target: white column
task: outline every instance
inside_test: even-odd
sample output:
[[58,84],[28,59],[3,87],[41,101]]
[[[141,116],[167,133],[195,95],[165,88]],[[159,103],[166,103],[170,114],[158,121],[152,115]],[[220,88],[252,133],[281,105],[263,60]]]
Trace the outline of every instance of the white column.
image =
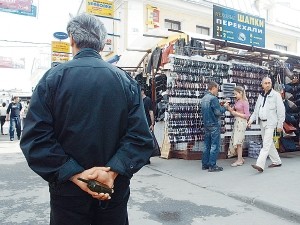
[[296,50],[296,54],[300,54],[300,39],[297,39]]
[[137,0],[128,0],[128,9],[127,14],[128,12],[127,31],[127,47],[129,47],[136,39],[136,38],[144,33],[144,29],[145,19],[144,15],[145,7],[143,1]]

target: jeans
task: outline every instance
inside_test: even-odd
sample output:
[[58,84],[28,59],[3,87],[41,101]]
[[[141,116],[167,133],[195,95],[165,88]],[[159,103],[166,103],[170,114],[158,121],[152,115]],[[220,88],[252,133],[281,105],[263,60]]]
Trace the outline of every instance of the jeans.
[[220,141],[221,137],[220,128],[219,126],[215,126],[211,127],[205,127],[205,131],[204,142],[205,145],[202,156],[202,167],[212,167],[216,166],[216,161],[218,157],[220,150]]
[[13,140],[14,136],[14,131],[16,127],[17,135],[19,138],[21,134],[21,124],[20,117],[13,117],[11,118],[10,119],[10,128],[9,126],[10,138],[12,138]]
[[50,214],[50,225],[115,225],[127,225],[129,224],[128,220],[127,205],[130,193],[129,186],[124,190],[115,192],[112,196],[111,200],[105,201],[100,201],[93,199],[90,195],[78,196],[64,196],[56,195],[51,193],[50,200],[51,211]]

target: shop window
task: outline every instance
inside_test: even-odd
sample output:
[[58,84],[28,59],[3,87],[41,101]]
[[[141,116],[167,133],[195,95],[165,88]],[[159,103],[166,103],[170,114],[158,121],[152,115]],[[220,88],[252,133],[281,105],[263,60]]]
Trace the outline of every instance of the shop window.
[[275,45],[275,49],[283,51],[287,51],[287,46],[276,44]]
[[165,19],[165,28],[175,30],[181,30],[181,22],[177,21],[169,20],[170,19]]
[[208,27],[198,26],[197,24],[196,29],[196,33],[202,34],[205,35],[209,35],[209,33],[210,29]]

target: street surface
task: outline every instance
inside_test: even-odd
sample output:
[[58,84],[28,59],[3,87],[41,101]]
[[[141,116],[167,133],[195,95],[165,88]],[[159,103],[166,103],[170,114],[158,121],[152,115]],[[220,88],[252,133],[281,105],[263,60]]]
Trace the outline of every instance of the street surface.
[[[282,156],[283,166],[280,168],[266,169],[264,173],[259,174],[249,166],[256,161],[246,157],[246,164],[237,168],[230,167],[231,160],[220,160],[219,164],[224,167],[224,172],[210,173],[201,170],[201,166],[198,160],[192,161],[172,159],[151,158],[151,164],[146,166],[132,178],[131,187],[131,197],[128,205],[130,225],[158,225],[162,224],[169,225],[236,225],[240,224],[247,225],[285,225],[300,224],[300,197],[299,193],[300,181],[299,162],[300,152]],[[49,196],[47,183],[30,170],[19,148],[19,141],[7,142],[8,136],[0,136],[0,191],[0,224],[11,225],[19,224],[26,225],[49,224]]]

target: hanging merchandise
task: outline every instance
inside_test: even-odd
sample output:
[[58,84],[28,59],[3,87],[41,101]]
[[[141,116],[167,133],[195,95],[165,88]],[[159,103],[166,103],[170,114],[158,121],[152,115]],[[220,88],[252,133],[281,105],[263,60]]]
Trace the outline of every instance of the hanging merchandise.
[[[167,86],[167,90],[169,99],[168,108],[168,115],[166,123],[167,127],[166,131],[171,144],[171,151],[174,151],[173,154],[179,154],[180,150],[187,151],[191,154],[195,154],[199,158],[199,151],[203,149],[204,133],[201,111],[201,99],[204,95],[206,91],[208,82],[213,81],[222,84],[224,79],[225,81],[228,76],[229,64],[225,62],[218,62],[201,57],[195,56],[191,57],[175,55],[170,55],[171,66],[171,70],[168,75]],[[222,120],[222,133],[225,133],[225,122],[223,117]]]
[[151,55],[150,59],[148,63],[147,72],[147,74],[151,74],[154,70],[155,73],[158,71],[161,64],[162,55],[162,51],[160,47],[156,47],[153,51]]
[[[299,137],[299,116],[300,94],[300,85],[293,82],[297,81],[299,75],[293,71],[289,71],[295,75],[288,80],[285,75],[287,70],[282,61],[278,60],[267,62],[269,67],[261,66],[264,62],[255,61],[252,63],[247,62],[247,57],[243,57],[244,61],[235,61],[231,59],[232,55],[228,54],[224,57],[219,57],[219,55],[209,55],[203,56],[205,45],[199,45],[199,42],[186,41],[185,39],[178,39],[174,45],[175,54],[169,54],[169,66],[170,70],[166,71],[168,100],[166,113],[165,126],[164,143],[162,147],[162,156],[189,159],[201,159],[201,152],[204,147],[204,132],[201,109],[201,100],[207,90],[207,86],[210,81],[215,81],[219,86],[219,96],[220,103],[226,99],[232,106],[235,101],[233,91],[235,86],[241,86],[245,89],[247,98],[249,103],[249,112],[253,112],[258,97],[263,91],[261,82],[264,77],[270,77],[274,85],[273,88],[281,93],[287,110],[286,122],[298,130],[290,132],[286,131],[284,135],[294,140]],[[261,146],[261,133],[259,122],[245,131],[245,139],[243,147],[247,149],[250,157],[257,157]],[[225,112],[225,116],[221,116],[221,136],[220,157],[227,156],[227,150],[232,132],[234,122],[234,118],[229,112]],[[281,138],[279,134],[274,134],[274,141],[278,150],[279,144]],[[220,58],[232,61],[218,61]],[[167,148],[169,154],[165,154]]]
[[222,87],[223,93],[225,98],[232,97],[234,97],[234,89],[236,85],[235,83],[224,83]]
[[280,140],[280,147],[282,148],[282,152],[286,152],[298,150],[297,149],[295,142],[292,138],[288,137],[281,137]]
[[[192,57],[176,55],[170,55],[171,70],[168,76],[167,86],[169,98],[168,110],[168,117],[166,122],[168,137],[171,144],[171,151],[173,151],[173,155],[185,150],[187,154],[192,154],[203,150],[204,142],[204,133],[201,110],[201,99],[207,90],[207,82],[214,81],[219,84],[219,95],[220,101],[226,99],[232,104],[234,104],[233,88],[237,85],[244,87],[247,92],[247,96],[250,107],[253,111],[256,100],[261,90],[260,82],[263,77],[267,76],[269,72],[267,68],[245,63],[236,62],[232,63],[216,61],[199,56],[192,56]],[[227,114],[221,117],[221,152],[226,156],[226,150],[227,138],[231,135],[233,123],[233,116]],[[252,140],[256,142],[261,142],[260,133],[253,128]]]
[[293,132],[297,130],[298,129],[293,126],[293,125],[286,122],[283,123],[283,128],[285,132],[285,133],[289,133]]
[[280,77],[281,77],[280,73],[277,73],[276,78],[276,80],[274,86],[274,90],[278,92],[283,96],[284,94],[284,84],[282,82]]
[[249,103],[249,108],[250,112],[253,112],[254,110],[255,103],[257,99],[259,94],[262,90],[261,85],[261,81],[263,77],[269,76],[269,71],[267,68],[245,63],[244,64],[238,63],[233,63],[232,66],[232,78],[231,78],[233,83],[236,83],[237,86],[240,86],[244,87]]
[[254,158],[258,158],[260,151],[262,147],[262,143],[253,141],[250,141],[248,147],[249,145],[248,150],[248,157]]

